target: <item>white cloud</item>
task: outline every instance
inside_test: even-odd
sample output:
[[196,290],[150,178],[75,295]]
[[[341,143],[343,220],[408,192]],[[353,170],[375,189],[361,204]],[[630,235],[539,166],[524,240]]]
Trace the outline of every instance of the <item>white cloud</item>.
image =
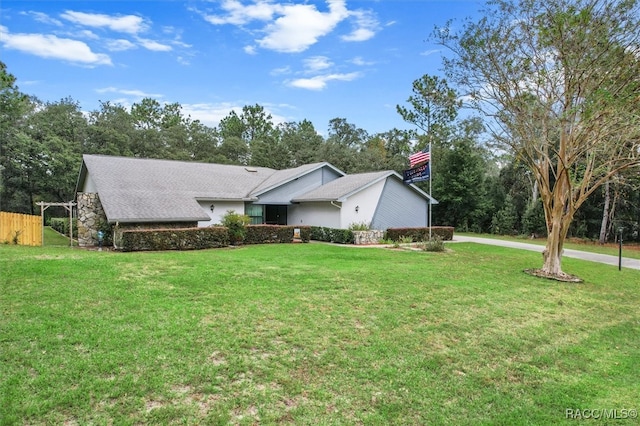
[[[345,0],[327,0],[328,12],[319,11],[316,5],[307,3],[276,3],[270,0],[255,0],[250,4],[245,5],[239,0],[223,0],[219,6],[223,13],[217,14],[202,14],[205,20],[214,25],[224,25],[228,24],[244,27],[254,22],[267,23],[263,28],[251,28],[251,32],[259,32],[265,35],[255,41],[260,47],[265,49],[289,53],[296,53],[304,51],[323,37],[331,33],[337,26],[341,22],[349,19],[353,20],[354,29],[351,33],[342,37],[343,41],[363,41],[372,38],[378,29],[379,24],[373,13],[361,10],[351,11],[347,9]],[[251,54],[255,53],[255,47],[245,47],[245,51]]]
[[78,37],[87,39],[96,40],[100,38],[96,35],[96,34],[89,30],[83,30],[74,34]]
[[327,57],[323,56],[316,56],[305,59],[303,62],[304,66],[308,72],[316,72],[324,70],[331,67],[334,64]]
[[351,42],[364,41],[368,40],[375,36],[375,32],[369,29],[365,28],[358,28],[348,35],[342,37],[343,40]]
[[240,1],[234,0],[224,0],[220,6],[227,14],[223,16],[221,15],[204,15],[205,20],[212,24],[217,25],[229,24],[238,25],[244,25],[254,20],[267,21],[271,20],[274,14],[281,7],[268,1],[257,1],[253,4],[245,6]]
[[243,50],[248,54],[253,55],[257,54],[256,47],[251,45],[248,45],[243,48]]
[[62,22],[44,13],[35,11],[30,11],[28,12],[24,12],[21,14],[32,16],[35,21],[46,24],[58,26],[63,26]]
[[371,12],[363,11],[353,11],[349,14],[355,18],[356,28],[348,35],[342,37],[342,40],[352,42],[359,42],[368,40],[375,36],[376,32],[379,28],[379,24],[377,20]]
[[134,49],[138,47],[133,43],[128,40],[124,39],[114,39],[112,40],[107,40],[106,45],[107,49],[111,51],[124,51]]
[[161,94],[147,93],[143,91],[139,90],[121,89],[113,87],[108,87],[96,90],[97,93],[115,93],[141,99],[144,98],[161,98],[164,96]]
[[319,38],[328,34],[336,27],[338,23],[347,18],[349,14],[345,6],[345,2],[340,0],[333,0],[329,2],[329,13],[319,12],[314,5],[299,4],[295,5],[287,5],[282,7],[282,15],[264,29],[267,34],[264,38],[257,40],[258,44],[264,48],[281,52],[294,53],[301,52],[317,42]]
[[110,58],[107,54],[94,53],[86,43],[79,41],[66,38],[60,38],[54,35],[36,34],[35,33],[29,34],[20,33],[14,34],[9,33],[6,27],[0,26],[0,41],[5,48],[17,50],[40,57],[50,59],[60,59],[78,64],[93,66],[98,65],[113,65]]
[[31,86],[38,85],[42,83],[42,81],[38,80],[28,80],[26,81],[22,81],[20,82],[21,86]]
[[73,11],[65,11],[61,17],[74,23],[85,26],[103,28],[107,28],[113,31],[134,34],[147,30],[147,25],[142,17],[134,15],[114,16],[103,14],[96,14]]
[[354,65],[363,66],[368,66],[373,65],[376,63],[371,61],[366,61],[361,57],[356,57],[351,60],[351,61]]
[[290,74],[291,72],[291,68],[290,66],[286,66],[284,67],[276,68],[271,71],[270,74],[274,76],[281,75]]
[[361,76],[361,74],[357,72],[351,72],[353,73],[341,74],[332,74],[315,76],[311,78],[303,78],[290,81],[288,84],[293,87],[317,91],[325,89],[329,81],[337,80],[340,81],[351,81]]
[[137,40],[140,45],[145,48],[152,51],[171,51],[172,47],[168,45],[157,42],[153,40],[148,39],[138,38]]
[[438,49],[433,49],[425,51],[419,54],[422,56],[429,56],[433,54],[439,53],[441,51]]

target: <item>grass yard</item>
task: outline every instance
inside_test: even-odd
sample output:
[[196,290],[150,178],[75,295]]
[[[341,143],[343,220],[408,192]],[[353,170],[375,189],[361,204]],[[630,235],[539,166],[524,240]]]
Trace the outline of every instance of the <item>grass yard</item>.
[[523,425],[576,424],[566,417],[566,410],[616,410],[616,424],[638,424],[633,416],[640,407],[640,272],[566,258],[563,262],[565,271],[585,279],[584,284],[564,284],[524,275],[523,269],[542,266],[539,253],[457,242],[446,254],[335,246],[316,243],[258,246],[190,252],[132,253],[97,252],[57,247],[0,246],[0,424],[388,424]]
[[[70,245],[68,236],[65,236],[48,226],[46,226],[43,231],[44,243],[44,247],[59,246],[64,246],[69,247]],[[73,244],[77,245],[77,241]]]

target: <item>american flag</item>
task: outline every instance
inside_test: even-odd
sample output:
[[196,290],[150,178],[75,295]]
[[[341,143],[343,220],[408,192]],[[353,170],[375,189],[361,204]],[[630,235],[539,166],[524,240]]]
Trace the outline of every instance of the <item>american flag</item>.
[[410,155],[409,158],[410,163],[410,167],[412,167],[417,164],[427,161],[430,161],[430,153],[427,147],[425,149],[416,153]]

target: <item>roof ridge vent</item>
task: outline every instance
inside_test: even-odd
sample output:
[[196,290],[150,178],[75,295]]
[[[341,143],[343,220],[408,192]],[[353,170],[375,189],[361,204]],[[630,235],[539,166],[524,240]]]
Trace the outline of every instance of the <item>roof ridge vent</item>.
[[247,172],[251,172],[254,173],[259,171],[255,168],[251,167],[245,167],[245,169]]

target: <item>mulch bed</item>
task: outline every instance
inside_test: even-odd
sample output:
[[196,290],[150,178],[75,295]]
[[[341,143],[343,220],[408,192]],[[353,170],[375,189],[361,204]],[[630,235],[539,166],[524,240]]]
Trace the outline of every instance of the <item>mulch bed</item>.
[[581,283],[584,281],[576,276],[568,274],[563,273],[562,275],[549,274],[540,269],[525,269],[524,272],[530,275],[542,278],[549,279],[562,282],[573,283]]

